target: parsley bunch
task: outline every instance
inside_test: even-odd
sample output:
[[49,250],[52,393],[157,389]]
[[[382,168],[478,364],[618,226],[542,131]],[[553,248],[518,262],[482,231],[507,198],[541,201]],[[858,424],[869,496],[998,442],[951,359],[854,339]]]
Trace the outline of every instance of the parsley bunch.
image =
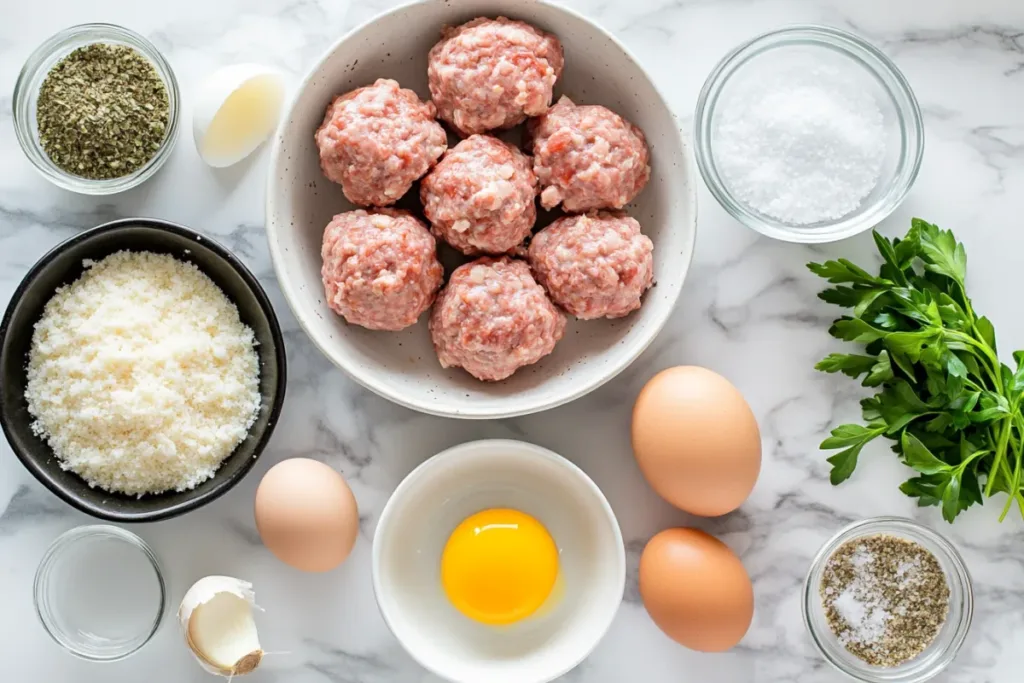
[[1009,494],[1000,519],[1004,519],[1015,499],[1024,516],[1022,453],[1024,442],[1024,350],[1013,353],[1016,371],[999,361],[993,324],[986,318],[977,316],[965,289],[967,255],[952,233],[916,218],[905,238],[891,241],[876,232],[872,233],[883,262],[876,277],[845,259],[807,264],[811,271],[835,285],[819,293],[820,299],[852,310],[835,321],[829,333],[839,339],[864,345],[863,354],[831,354],[816,365],[817,370],[860,378],[863,386],[878,389],[875,395],[861,401],[864,424],[849,424],[836,427],[820,448],[839,451],[829,458],[833,486],[851,477],[863,446],[880,436],[893,440],[892,450],[917,474],[899,487],[922,506],[941,505],[943,518],[951,523],[960,512],[999,492]]

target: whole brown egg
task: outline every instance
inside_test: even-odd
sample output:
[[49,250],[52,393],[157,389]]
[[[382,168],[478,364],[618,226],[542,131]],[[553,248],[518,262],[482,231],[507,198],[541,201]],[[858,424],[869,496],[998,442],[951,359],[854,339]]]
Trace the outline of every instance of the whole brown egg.
[[672,639],[690,649],[706,652],[722,652],[738,644],[748,630],[753,618],[754,600],[752,583],[738,557],[722,542],[697,529],[676,528],[662,531],[650,540],[643,551],[639,566],[639,589],[644,605],[655,624]]
[[647,481],[661,497],[682,510],[701,516],[723,515],[738,508],[751,493],[759,474],[761,459],[760,434],[753,413],[741,394],[729,381],[714,372],[700,367],[682,366],[665,370],[653,377],[642,390],[634,406],[632,425],[632,445],[637,462]]
[[337,567],[348,557],[356,541],[359,527],[359,515],[355,497],[342,475],[323,462],[305,458],[292,458],[276,464],[264,476],[257,489],[254,506],[255,520],[258,532],[266,547],[281,561],[304,572],[325,572]]

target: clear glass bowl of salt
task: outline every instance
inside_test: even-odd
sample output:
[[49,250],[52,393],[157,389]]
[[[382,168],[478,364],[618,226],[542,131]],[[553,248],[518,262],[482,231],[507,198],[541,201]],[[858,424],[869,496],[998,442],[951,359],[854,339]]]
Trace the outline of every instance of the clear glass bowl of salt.
[[710,74],[700,94],[695,115],[696,160],[701,173],[712,195],[737,220],[764,235],[789,242],[822,243],[846,238],[877,225],[901,204],[917,177],[924,151],[924,131],[920,108],[906,78],[884,53],[854,34],[825,26],[793,26],[759,36],[731,51]]
[[[953,544],[940,534],[910,519],[897,517],[876,517],[854,523],[841,530],[826,542],[813,560],[803,587],[802,608],[804,621],[814,645],[827,662],[846,675],[865,683],[922,683],[931,679],[944,670],[955,658],[967,636],[973,616],[973,592],[970,574],[962,557]],[[948,609],[930,643],[918,654],[895,666],[884,666],[871,664],[852,653],[836,634],[830,622],[822,591],[830,589],[827,577],[830,560],[845,547],[857,550],[858,542],[874,538],[898,539],[933,556],[948,588]],[[848,612],[864,612],[859,617],[870,627],[880,613],[872,614],[873,609],[844,610]],[[914,569],[908,568],[904,590],[921,590],[914,582]]]

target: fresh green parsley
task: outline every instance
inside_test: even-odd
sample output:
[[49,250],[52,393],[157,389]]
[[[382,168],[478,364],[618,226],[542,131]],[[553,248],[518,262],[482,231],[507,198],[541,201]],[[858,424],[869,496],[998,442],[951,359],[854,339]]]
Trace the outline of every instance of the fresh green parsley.
[[1009,495],[1000,518],[1004,518],[1015,500],[1024,516],[1022,449],[1024,442],[1024,350],[1013,353],[1016,371],[999,361],[993,323],[975,313],[966,289],[967,259],[963,245],[957,242],[952,232],[915,218],[905,238],[890,240],[874,231],[874,240],[884,262],[875,276],[845,259],[807,264],[811,271],[833,284],[818,295],[822,300],[851,310],[832,324],[831,336],[864,346],[859,354],[831,354],[816,365],[819,371],[847,374],[878,393],[861,401],[863,423],[837,426],[820,448],[837,451],[829,459],[832,484],[837,485],[852,475],[863,447],[880,436],[892,440],[892,451],[917,474],[899,486],[903,493],[917,499],[920,506],[940,505],[943,517],[951,523],[961,511],[1000,492]]

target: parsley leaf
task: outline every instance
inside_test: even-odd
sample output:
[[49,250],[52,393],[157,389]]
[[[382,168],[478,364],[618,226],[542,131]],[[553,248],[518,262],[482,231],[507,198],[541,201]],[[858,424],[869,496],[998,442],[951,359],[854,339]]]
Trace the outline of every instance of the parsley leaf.
[[952,232],[940,230],[937,226],[921,221],[920,226],[921,254],[926,269],[937,274],[946,276],[961,285],[966,279],[967,258],[963,245],[957,242]]
[[821,265],[812,263],[807,266],[814,273],[834,284],[849,283],[871,286],[889,284],[884,281],[871,275],[846,259],[839,259],[835,261],[827,261]]
[[848,424],[833,429],[829,438],[823,441],[820,447],[826,450],[844,448],[841,452],[831,456],[827,460],[832,466],[830,474],[830,480],[833,485],[839,484],[850,477],[856,467],[860,452],[866,444],[884,432],[885,424],[873,424],[866,427],[854,424]]
[[904,431],[901,440],[902,451],[906,464],[922,474],[937,474],[950,471],[952,467],[935,457],[921,441],[908,432]]
[[876,357],[860,355],[834,354],[826,357],[815,366],[817,370],[828,373],[841,372],[849,377],[856,378],[863,374],[871,372],[877,363]]

